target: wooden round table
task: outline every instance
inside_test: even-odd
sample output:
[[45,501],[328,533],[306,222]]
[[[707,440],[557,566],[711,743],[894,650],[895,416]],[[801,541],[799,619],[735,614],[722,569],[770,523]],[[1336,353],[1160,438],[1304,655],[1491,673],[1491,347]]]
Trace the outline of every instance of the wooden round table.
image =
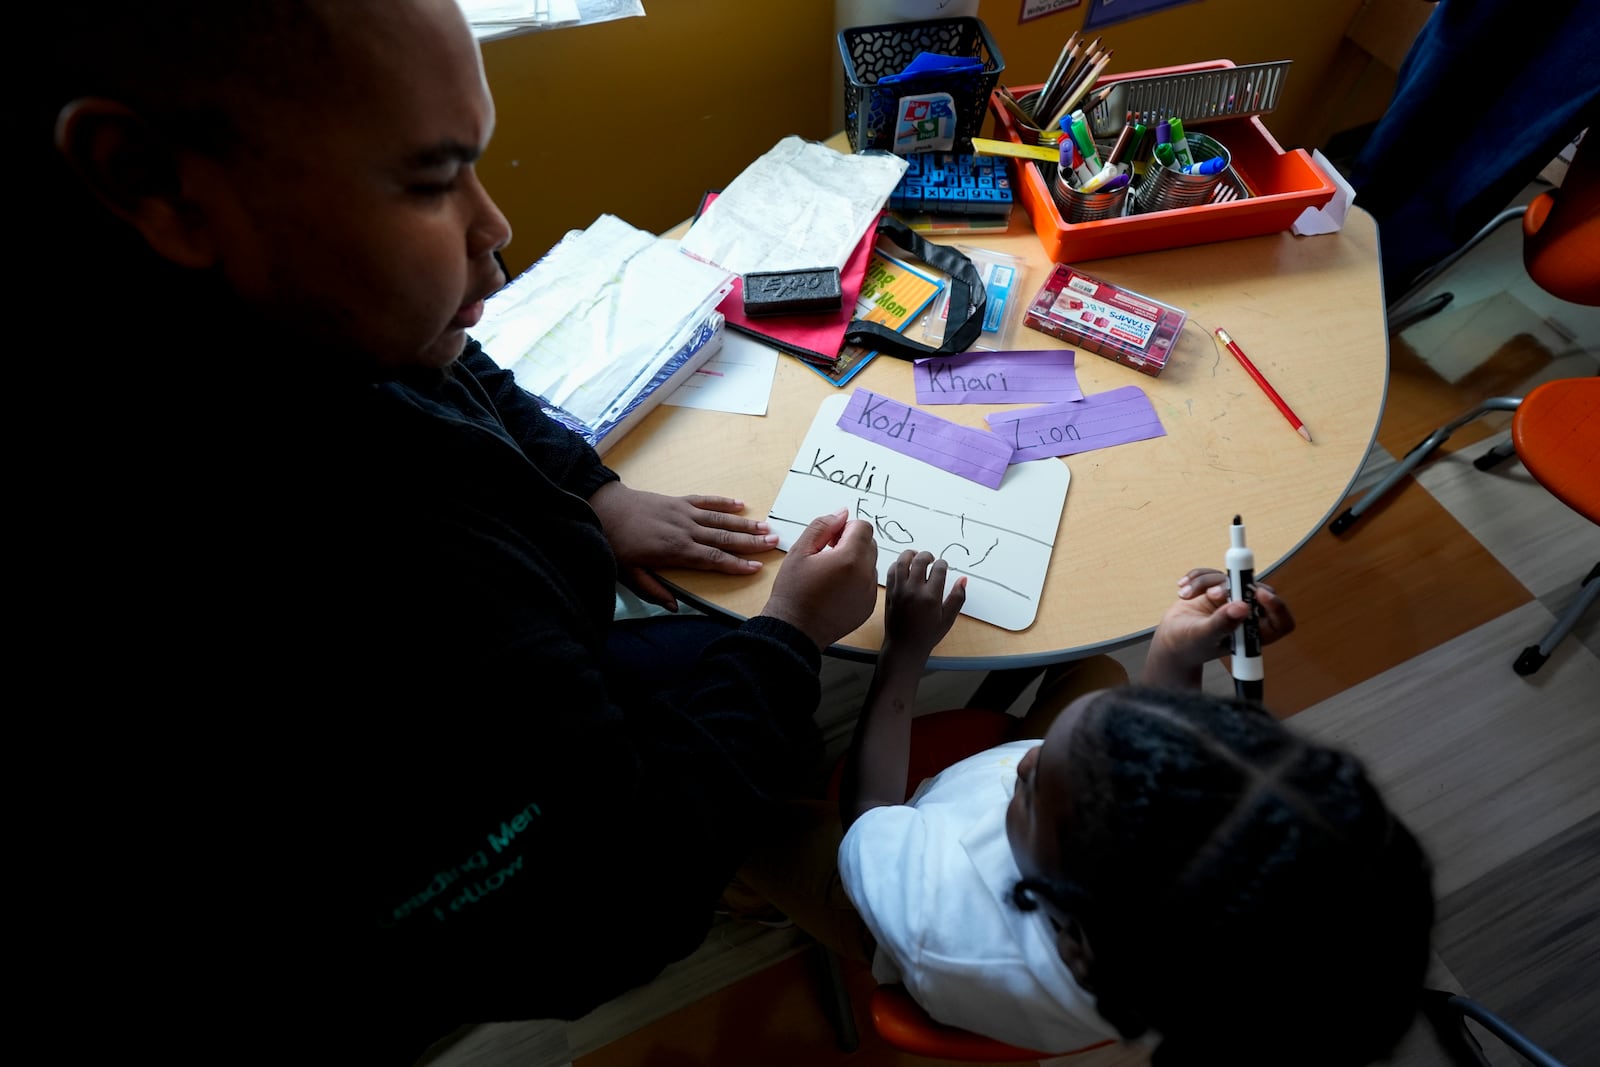
[[[1243,516],[1259,574],[1267,574],[1317,531],[1344,499],[1375,437],[1387,383],[1388,347],[1375,222],[1354,208],[1340,233],[1301,238],[1289,232],[1073,265],[1094,276],[1183,309],[1189,318],[1163,373],[1154,378],[1084,350],[1076,354],[1077,377],[1085,395],[1136,384],[1150,396],[1166,436],[1066,457],[1072,477],[1035,622],[1014,632],[963,615],[933,654],[934,669],[984,669],[1036,666],[1116,648],[1148,634],[1175,596],[1177,579],[1193,566],[1222,566],[1232,516]],[[749,514],[766,516],[822,400],[840,391],[792,356],[780,356],[768,412],[762,417],[660,405],[607,454],[606,461],[630,486],[668,494],[713,493],[742,499]],[[756,576],[738,577],[688,570],[668,570],[660,576],[692,604],[741,619],[760,613],[784,556],[773,550]],[[941,238],[1024,257],[1029,265],[1016,290],[1028,301],[1053,269],[1019,207],[1006,234]],[[908,403],[915,402],[911,363],[880,355],[848,383]],[[1305,423],[1315,442],[1304,441],[1212,333],[1224,327]],[[829,653],[856,659],[874,659],[883,637],[881,587],[877,612]],[[1003,347],[1020,350],[1073,347],[1023,324],[1019,309]],[[995,406],[963,405],[935,408],[938,416],[980,428]]]

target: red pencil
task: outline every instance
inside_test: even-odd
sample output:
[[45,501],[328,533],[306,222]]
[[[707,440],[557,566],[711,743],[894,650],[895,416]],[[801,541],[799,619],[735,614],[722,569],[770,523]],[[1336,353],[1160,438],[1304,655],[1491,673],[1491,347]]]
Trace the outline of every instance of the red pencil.
[[1214,332],[1300,435],[1308,442],[1312,441],[1311,435],[1302,422],[1271,385],[1246,356],[1242,350],[1223,328],[1219,327]]

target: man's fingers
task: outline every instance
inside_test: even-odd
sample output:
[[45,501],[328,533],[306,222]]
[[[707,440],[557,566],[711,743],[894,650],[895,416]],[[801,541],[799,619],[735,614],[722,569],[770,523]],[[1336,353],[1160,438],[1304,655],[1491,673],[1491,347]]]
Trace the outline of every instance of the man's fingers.
[[837,513],[844,523],[842,529],[837,532],[832,543],[837,548],[843,550],[853,549],[860,541],[865,540],[869,545],[874,541],[872,525],[864,520],[848,521],[848,511]]
[[849,511],[841,508],[838,512],[814,518],[796,538],[791,551],[802,555],[813,554],[836,542],[847,525]]
[[712,510],[700,509],[694,515],[695,525],[702,530],[710,532],[712,536],[723,540],[746,536],[759,536],[770,532],[770,527],[765,521],[736,514],[724,513]]
[[703,495],[687,495],[684,499],[697,508],[723,513],[741,512],[745,506],[743,501],[719,496]]
[[663,583],[648,571],[641,568],[628,568],[626,584],[643,599],[650,603],[675,613],[678,611],[678,604],[675,597]]

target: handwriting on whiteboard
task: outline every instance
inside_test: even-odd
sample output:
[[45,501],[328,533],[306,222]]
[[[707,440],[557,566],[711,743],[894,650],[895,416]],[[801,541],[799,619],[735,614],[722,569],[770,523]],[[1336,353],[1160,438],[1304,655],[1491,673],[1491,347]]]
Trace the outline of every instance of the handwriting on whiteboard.
[[871,522],[878,545],[878,578],[883,583],[889,566],[905,549],[926,550],[947,561],[953,576],[966,575],[970,581],[964,613],[1015,631],[1032,624],[1050,560],[1071,475],[1060,459],[1011,465],[998,489],[991,489],[840,429],[836,424],[848,398],[838,394],[824,400],[771,508],[769,520],[786,552],[810,520],[843,507],[855,518]]

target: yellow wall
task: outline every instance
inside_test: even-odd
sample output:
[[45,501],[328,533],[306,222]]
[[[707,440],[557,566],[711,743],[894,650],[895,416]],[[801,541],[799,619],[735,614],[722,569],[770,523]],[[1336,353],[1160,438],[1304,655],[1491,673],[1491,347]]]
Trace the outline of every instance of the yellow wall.
[[[527,267],[570,229],[585,227],[600,213],[611,213],[638,227],[658,232],[690,216],[704,190],[725,186],[746,164],[788,134],[820,140],[843,127],[843,116],[835,113],[836,42],[832,5],[825,0],[644,0],[647,16],[487,42],[482,51],[498,114],[497,133],[479,168],[485,182],[511,220],[516,236],[505,255],[514,272]],[[1343,33],[1364,0],[1202,0],[1098,31],[1115,53],[1107,72],[1116,73],[1222,58],[1239,64],[1293,59],[1279,108],[1263,121],[1285,147],[1315,146],[1330,133],[1331,105],[1349,101],[1351,56]],[[1069,34],[1083,25],[1084,5],[1018,26],[1021,0],[982,0],[979,9],[1005,63],[1005,84],[1042,82]],[[1375,119],[1388,97],[1368,81],[1344,125]]]
[[829,49],[835,48],[831,5],[814,0],[644,0],[647,16],[485,42],[482,55],[497,110],[497,133],[478,170],[510,220],[516,236],[504,255],[514,272],[528,266],[570,229],[586,227],[601,213],[612,213],[634,226],[658,232],[692,215],[703,192],[726,185],[750,162],[787,134],[822,140],[843,125],[829,112]]

